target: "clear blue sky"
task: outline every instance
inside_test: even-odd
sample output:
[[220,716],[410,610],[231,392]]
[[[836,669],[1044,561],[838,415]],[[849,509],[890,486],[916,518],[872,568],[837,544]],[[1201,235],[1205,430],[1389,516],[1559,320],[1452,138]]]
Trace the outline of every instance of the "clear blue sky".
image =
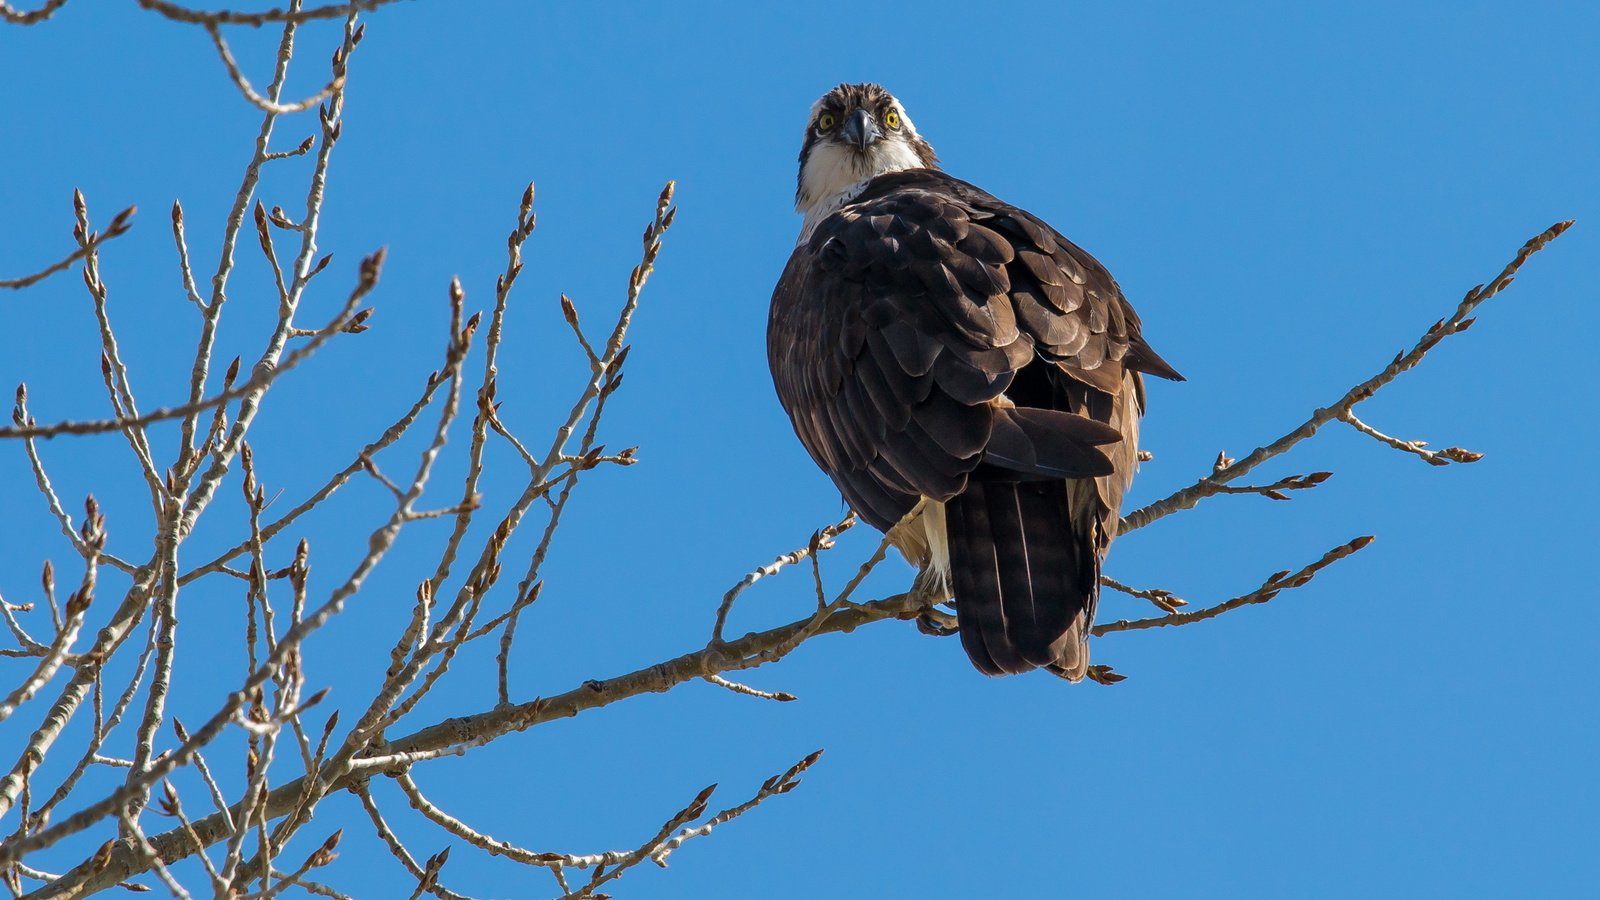
[[[281,384],[254,440],[268,489],[295,503],[403,409],[437,358],[448,278],[461,274],[473,308],[487,308],[522,185],[537,180],[539,214],[501,368],[505,418],[527,437],[546,434],[582,376],[555,303],[565,290],[596,324],[616,309],[657,189],[677,178],[682,209],[632,335],[636,347],[602,439],[639,448],[642,464],[585,481],[520,640],[513,692],[521,700],[624,672],[702,645],[725,588],[840,513],[839,497],[798,446],[770,388],[763,349],[767,299],[800,224],[791,209],[796,153],[809,103],[839,80],[878,80],[897,93],[952,172],[1040,215],[1109,265],[1144,318],[1151,341],[1190,381],[1154,386],[1136,503],[1156,498],[1285,431],[1379,367],[1551,222],[1579,219],[1478,322],[1362,411],[1385,432],[1486,452],[1481,464],[1435,469],[1346,430],[1331,430],[1267,474],[1335,470],[1333,481],[1288,503],[1223,496],[1116,545],[1108,572],[1203,603],[1230,597],[1361,533],[1379,540],[1302,590],[1206,624],[1099,640],[1094,655],[1130,677],[1117,687],[976,675],[957,646],[895,622],[818,640],[749,681],[802,698],[780,706],[696,684],[560,722],[419,770],[421,784],[458,815],[520,845],[577,853],[634,846],[708,782],[731,802],[817,746],[829,751],[799,789],[615,885],[622,897],[1572,895],[1594,886],[1597,625],[1594,335],[1600,323],[1600,14],[1583,4],[1069,5],[811,3],[669,10],[667,5],[419,2],[380,10],[356,58],[320,244],[338,255],[309,309],[317,322],[341,300],[355,260],[378,245],[390,248],[371,332],[339,341]],[[231,87],[203,32],[115,4],[79,0],[42,27],[0,29],[0,277],[58,257],[70,239],[72,187],[83,188],[99,221],[136,202],[138,226],[103,254],[122,343],[147,407],[178,400],[194,326],[173,262],[165,209],[181,197],[204,273],[260,116]],[[89,305],[76,273],[0,300],[0,385],[28,380],[40,419],[104,415]],[[310,654],[311,674],[353,707],[398,632],[439,531],[421,526]],[[114,549],[144,557],[148,509],[119,438],[47,444],[63,495],[104,497]],[[181,713],[212,709],[235,674],[240,592],[219,583],[184,591]],[[0,446],[0,593],[30,597],[42,557],[72,568],[15,443]],[[323,589],[351,565],[388,500],[370,483],[307,528]],[[364,897],[405,896],[411,883],[357,820],[328,879]],[[449,885],[475,896],[548,896],[550,878],[461,849],[444,872]],[[274,300],[247,239],[225,352],[254,352]],[[748,594],[736,630],[784,622],[807,608],[809,583],[798,573]],[[423,716],[492,706],[492,667],[464,663]],[[307,31],[291,95],[320,87],[335,27]],[[271,32],[229,32],[252,79],[268,81]],[[421,854],[448,844],[385,787],[379,792]],[[288,163],[262,184],[266,204],[298,205],[305,167]],[[234,485],[193,550],[238,538]],[[859,533],[825,562],[836,583],[871,549]],[[506,503],[518,466],[500,447],[487,505]],[[904,588],[911,573],[896,561],[868,583],[876,597]],[[1144,603],[1108,595],[1102,619],[1147,614]],[[22,727],[41,712],[27,708],[0,733],[8,764]],[[315,127],[305,119],[280,127],[284,150]],[[347,794],[324,807],[329,818],[355,811]]]

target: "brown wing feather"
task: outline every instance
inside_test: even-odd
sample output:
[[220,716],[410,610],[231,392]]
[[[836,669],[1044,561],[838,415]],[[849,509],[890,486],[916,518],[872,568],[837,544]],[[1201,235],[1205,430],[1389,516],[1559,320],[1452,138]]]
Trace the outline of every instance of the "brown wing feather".
[[[1135,464],[1142,373],[1180,378],[1143,340],[1140,321],[1103,265],[1040,220],[937,170],[912,170],[879,177],[797,246],[773,297],[767,340],[776,389],[801,441],[854,509],[880,530],[892,528],[922,497],[951,502],[952,554],[966,553],[975,563],[956,587],[962,616],[983,619],[963,631],[964,643],[981,670],[1004,673],[1049,664],[1079,678],[1088,656],[1077,652],[1092,619],[1099,560],[1114,535],[1116,516]],[[987,575],[977,563],[1001,567]]]

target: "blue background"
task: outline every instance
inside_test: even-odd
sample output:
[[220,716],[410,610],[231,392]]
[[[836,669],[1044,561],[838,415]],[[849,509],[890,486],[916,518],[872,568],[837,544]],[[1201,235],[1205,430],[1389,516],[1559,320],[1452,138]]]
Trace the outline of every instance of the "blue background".
[[[801,787],[613,885],[620,897],[1569,895],[1594,887],[1597,595],[1593,580],[1597,231],[1600,202],[1600,14],[1581,4],[1118,5],[832,4],[703,7],[417,2],[373,13],[354,64],[320,243],[337,255],[304,307],[313,326],[338,309],[361,254],[390,248],[371,332],[338,340],[276,386],[252,434],[262,480],[287,510],[408,406],[442,353],[446,282],[460,273],[472,308],[488,309],[522,185],[537,180],[539,218],[501,352],[503,418],[540,448],[586,377],[555,300],[565,290],[596,332],[613,317],[657,189],[675,178],[682,209],[635,324],[626,385],[608,411],[601,440],[640,447],[641,465],[585,478],[545,571],[545,596],[523,621],[513,673],[514,699],[556,693],[700,647],[726,587],[841,514],[838,496],[797,444],[771,390],[763,354],[767,300],[800,223],[791,210],[795,160],[809,103],[839,80],[879,80],[901,98],[950,171],[1040,215],[1107,263],[1145,319],[1148,338],[1190,381],[1153,386],[1136,506],[1204,475],[1220,448],[1237,456],[1280,435],[1375,371],[1555,220],[1580,222],[1427,362],[1359,411],[1384,432],[1487,453],[1480,464],[1437,469],[1336,426],[1260,475],[1335,470],[1332,481],[1287,503],[1222,496],[1118,542],[1108,573],[1209,605],[1362,533],[1378,542],[1302,589],[1206,624],[1099,639],[1094,656],[1130,677],[1112,689],[1035,675],[991,681],[973,673],[957,645],[895,622],[819,639],[747,680],[802,699],[772,704],[695,683],[538,728],[417,771],[432,799],[493,835],[536,849],[579,853],[636,847],[703,785],[720,781],[719,810],[817,746],[829,751]],[[125,356],[145,408],[181,399],[198,318],[180,289],[165,210],[181,197],[203,286],[260,117],[229,83],[204,33],[121,5],[76,2],[40,27],[0,29],[0,276],[32,271],[70,248],[71,188],[82,187],[98,223],[136,202],[137,226],[102,254]],[[0,298],[0,385],[27,380],[39,419],[106,416],[89,302],[76,273]],[[308,645],[309,673],[350,716],[369,694],[446,526],[414,525],[346,614]],[[217,579],[183,591],[176,711],[198,721],[242,674],[240,585]],[[91,491],[106,505],[115,553],[149,555],[149,503],[120,437],[48,442],[45,457],[70,509]],[[34,600],[40,559],[55,558],[67,585],[78,572],[13,442],[0,444],[0,593]],[[363,897],[406,896],[412,885],[344,793],[331,799],[285,860],[296,862],[339,823],[346,839],[325,879]],[[314,599],[344,578],[391,501],[368,479],[293,532],[312,541]],[[258,353],[276,298],[247,229],[218,356]],[[443,881],[473,896],[551,896],[549,876],[458,847]],[[463,659],[409,724],[493,706],[492,646]],[[811,586],[801,570],[749,591],[735,617],[735,634],[803,615]],[[232,478],[183,556],[192,565],[244,533]],[[320,88],[338,25],[306,27],[286,97]],[[451,844],[382,783],[377,796],[419,857]],[[273,163],[258,195],[299,215],[308,161]],[[252,81],[266,85],[276,36],[272,29],[228,31]],[[493,443],[485,523],[520,490],[519,462]],[[429,506],[455,502],[468,423],[461,423]],[[875,543],[862,527],[823,563],[839,585]],[[903,589],[911,572],[895,559],[867,583],[872,597]],[[0,730],[7,766],[45,699]],[[315,131],[314,112],[279,124],[278,150]],[[1102,620],[1151,614],[1146,603],[1108,594]],[[34,861],[64,866],[104,834]],[[414,440],[384,457],[392,474],[410,469]],[[236,738],[212,759],[237,784]],[[517,576],[536,535],[524,534],[507,553]],[[197,783],[179,779],[191,813],[209,806]],[[106,573],[102,616],[126,582]],[[168,457],[177,432],[164,425],[154,439]],[[29,663],[3,663],[8,685]],[[292,538],[268,556],[286,565]]]

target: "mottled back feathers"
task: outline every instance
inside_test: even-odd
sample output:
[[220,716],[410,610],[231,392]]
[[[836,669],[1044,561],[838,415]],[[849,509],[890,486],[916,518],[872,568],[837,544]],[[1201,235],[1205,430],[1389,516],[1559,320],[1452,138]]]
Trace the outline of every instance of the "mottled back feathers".
[[[1130,372],[1179,377],[1143,340],[1138,317],[1101,264],[1033,216],[938,170],[915,169],[878,176],[855,198],[819,224],[809,239],[796,247],[773,298],[767,343],[776,387],[803,443],[861,515],[880,529],[891,528],[923,495],[941,501],[958,494],[981,464],[1016,477],[1091,477],[1111,474],[1112,464],[1100,447],[1121,438],[1106,414],[1094,416],[1084,388],[1115,398]],[[1018,409],[1007,391],[1028,367],[1038,367],[1030,390],[1080,395],[1079,403]]]

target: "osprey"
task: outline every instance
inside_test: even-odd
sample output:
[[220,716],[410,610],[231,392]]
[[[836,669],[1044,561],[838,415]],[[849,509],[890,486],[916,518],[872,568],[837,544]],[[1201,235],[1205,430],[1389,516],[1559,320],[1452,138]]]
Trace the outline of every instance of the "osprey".
[[799,238],[773,295],[768,328],[769,361],[778,395],[802,443],[860,517],[881,530],[920,572],[916,587],[941,601],[954,599],[962,645],[978,670],[994,676],[1045,667],[1075,682],[1085,676],[1102,561],[1118,529],[1120,504],[1136,468],[1139,421],[1145,402],[1141,372],[1179,381],[1183,378],[1145,343],[1137,316],[1104,266],[1036,217],[944,172],[898,100],[876,84],[841,84],[813,105],[801,150],[796,209],[805,215]]

